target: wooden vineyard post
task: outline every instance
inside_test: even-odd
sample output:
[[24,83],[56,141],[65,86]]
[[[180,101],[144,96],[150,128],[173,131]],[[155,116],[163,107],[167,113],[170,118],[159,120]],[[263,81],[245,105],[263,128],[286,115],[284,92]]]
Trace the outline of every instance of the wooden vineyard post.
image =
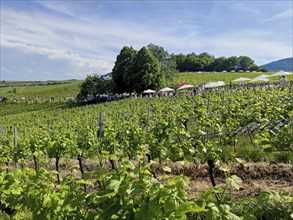
[[2,138],[2,139],[4,142],[5,130],[0,124],[0,130]]
[[253,139],[252,138],[252,134],[249,127],[248,126],[247,124],[246,127],[250,140],[251,144],[254,145]]
[[99,131],[98,135],[99,133],[99,138],[102,138],[103,134],[103,119],[104,115],[103,117],[103,112],[100,112],[99,119]]
[[229,104],[231,107],[232,99],[232,87],[230,87],[230,99]]
[[[16,149],[17,147],[17,129],[18,128],[14,127],[14,145]],[[15,164],[17,168],[19,167],[17,159],[16,158]]]
[[[104,117],[103,112],[100,112],[99,119],[99,138],[102,139],[103,135],[103,119]],[[115,165],[113,160],[109,159],[109,160],[111,164],[112,169],[115,169]]]
[[[51,125],[51,119],[48,124],[48,134],[50,137]],[[48,161],[49,160],[48,151],[46,151],[46,161]],[[60,184],[60,181],[57,182]]]
[[[213,186],[214,187],[216,186],[214,174],[214,160],[208,158],[207,162],[209,167],[209,169],[208,170],[210,179]],[[207,109],[207,113],[206,120],[210,119],[209,118],[210,106],[210,94],[208,97]],[[205,133],[206,132],[205,140],[204,144],[206,148],[208,137],[208,127],[206,124],[206,129]]]
[[68,117],[66,121],[66,126],[69,130],[70,127],[70,123],[69,125],[70,119],[70,113],[68,111]]
[[[2,126],[1,124],[0,126],[0,130],[2,138],[2,142],[4,143],[5,134],[5,130]],[[6,173],[8,173],[9,169],[9,160],[8,160],[5,162],[7,167],[6,169]]]
[[224,111],[224,107],[225,95],[225,91],[223,91],[222,100],[222,108]]
[[[98,138],[100,141],[100,148],[98,150],[99,153],[102,154],[102,140],[101,142],[103,135],[103,119],[104,117],[103,112],[100,112],[99,116],[98,125],[99,129],[98,132],[97,136],[98,134]],[[100,165],[101,168],[102,166],[102,161],[99,161]]]
[[17,146],[17,129],[18,128],[14,127],[14,144],[16,148]]
[[49,121],[48,126],[48,133],[50,136],[51,125],[51,121]]
[[[209,117],[210,103],[210,94],[208,97],[207,110],[207,114],[206,119],[207,121]],[[206,135],[206,136],[204,144],[206,147],[208,136],[208,126],[206,126],[206,131],[205,129]]]
[[148,105],[147,110],[147,121],[146,125],[149,126],[150,112],[150,108]]

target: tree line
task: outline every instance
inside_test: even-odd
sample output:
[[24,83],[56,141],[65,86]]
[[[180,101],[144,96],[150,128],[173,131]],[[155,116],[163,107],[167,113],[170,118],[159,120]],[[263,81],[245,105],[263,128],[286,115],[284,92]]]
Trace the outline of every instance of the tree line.
[[109,93],[128,93],[135,92],[140,93],[146,89],[150,88],[154,89],[158,89],[171,83],[176,73],[185,72],[195,72],[204,71],[209,72],[236,71],[259,71],[266,72],[266,69],[258,67],[250,57],[246,56],[232,56],[227,58],[222,56],[217,58],[205,52],[197,55],[193,52],[188,54],[170,54],[162,47],[154,44],[150,44],[137,51],[131,46],[124,46],[121,50],[117,57],[109,79],[105,80],[103,76],[93,75],[87,76],[86,81],[82,83],[79,97],[85,97],[88,95],[92,95],[96,97],[98,94]]

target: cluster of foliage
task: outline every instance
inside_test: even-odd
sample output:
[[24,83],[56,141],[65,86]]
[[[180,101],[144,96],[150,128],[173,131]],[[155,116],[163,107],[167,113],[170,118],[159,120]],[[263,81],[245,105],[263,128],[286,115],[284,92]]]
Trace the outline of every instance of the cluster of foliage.
[[198,55],[192,53],[185,55],[183,54],[175,55],[177,67],[177,70],[181,72],[198,72],[196,71],[216,72],[229,71],[227,72],[236,71],[234,72],[243,71],[258,71],[267,72],[267,70],[263,68],[259,68],[250,57],[246,56],[238,56],[240,57],[232,56],[227,58],[225,57],[219,57],[217,58],[205,52]]
[[[280,193],[273,191],[263,191],[255,198],[249,198],[249,201],[233,201],[225,191],[230,188],[239,188],[240,184],[239,180],[234,176],[227,178],[225,190],[214,189],[200,195],[198,200],[189,200],[184,188],[190,182],[186,176],[178,176],[172,179],[166,174],[163,183],[152,176],[148,165],[137,167],[131,162],[124,160],[120,168],[107,172],[101,166],[83,175],[83,179],[77,179],[71,174],[65,176],[60,184],[56,183],[55,173],[41,168],[36,172],[27,168],[10,169],[7,174],[4,166],[0,168],[0,188],[1,198],[0,207],[2,211],[0,215],[1,219],[141,219],[145,220],[154,219],[204,219],[211,220],[218,219],[245,220],[268,219],[276,220],[292,218],[292,203],[293,197],[285,193]],[[82,185],[99,189],[91,193],[82,190]]]
[[[238,137],[232,135],[235,128],[248,126],[252,123],[263,123],[293,118],[292,97],[288,87],[281,90],[271,88],[267,89],[203,92],[196,96],[188,96],[133,99],[69,109],[60,109],[23,115],[1,116],[0,123],[4,130],[0,138],[0,184],[1,210],[6,213],[10,213],[14,219],[49,219],[53,218],[70,219],[187,219],[260,219],[268,217],[268,211],[271,219],[289,219],[292,212],[292,196],[275,192],[264,192],[253,201],[254,207],[233,203],[227,196],[227,190],[231,188],[239,189],[241,182],[238,176],[232,175],[226,163],[220,156],[224,147],[232,150],[229,164],[241,162],[235,147]],[[208,162],[212,174],[213,167],[219,168],[224,174],[226,181],[224,188],[216,186],[196,198],[189,199],[185,190],[189,180],[184,174],[173,177],[169,174],[173,171],[168,165],[169,161],[182,163],[189,162]],[[247,137],[247,141],[268,151],[292,151],[292,139],[293,127],[290,123],[280,127],[266,127],[251,136],[251,140]],[[68,161],[77,159],[79,163],[80,175],[77,166],[72,166],[71,170],[61,176],[58,164],[60,158]],[[97,167],[91,170],[84,169],[85,159],[96,161]],[[44,168],[48,161],[55,158],[56,171]],[[18,136],[15,140],[12,126],[17,126]],[[27,161],[34,161],[34,170],[28,168]],[[104,112],[103,120],[98,124],[99,112]],[[158,176],[156,169],[159,165],[162,169],[163,174]],[[218,134],[213,138],[209,138],[212,133]],[[11,166],[18,162],[18,167]]]
[[162,87],[162,85],[166,84],[166,81],[172,80],[176,67],[175,59],[171,57],[167,51],[162,47],[150,43],[147,47],[142,47],[138,52],[132,47],[124,46],[117,57],[115,64],[112,71],[112,75],[114,83],[114,92],[119,93],[127,92],[131,92],[135,91],[139,93],[148,88],[158,89]]
[[[267,71],[264,69],[260,69],[251,58],[246,56],[221,57],[217,58],[205,52],[198,55],[192,53],[185,55],[181,53],[177,55],[168,53],[163,47],[153,44],[149,44],[148,46],[144,47],[137,51],[131,46],[124,46],[121,50],[116,59],[115,64],[111,73],[112,79],[110,80],[104,80],[103,77],[93,76],[88,76],[81,88],[80,96],[92,95],[95,96],[98,94],[104,93],[105,91],[117,93],[132,92],[140,93],[144,90],[151,88],[154,89],[158,89],[171,84],[177,72],[190,72],[207,71],[211,72],[234,71]],[[98,85],[102,88],[94,89],[96,88],[90,89],[94,84]]]
[[78,97],[85,97],[92,94],[95,98],[98,94],[109,93],[120,93],[129,92],[127,93],[135,92],[140,93],[148,88],[159,89],[168,82],[171,82],[176,71],[176,63],[175,58],[170,56],[168,52],[162,47],[153,44],[149,44],[147,47],[143,47],[137,51],[132,47],[124,46],[117,57],[116,61],[111,74],[111,79],[105,80],[103,76],[93,75],[88,75],[85,81],[81,86],[81,90]]
[[85,80],[80,86],[80,91],[78,95],[77,94],[77,99],[79,99],[79,100],[90,95],[94,96],[95,99],[99,93],[100,94],[111,93],[113,90],[113,85],[112,80],[106,80],[102,77],[104,76],[92,75],[88,75]]

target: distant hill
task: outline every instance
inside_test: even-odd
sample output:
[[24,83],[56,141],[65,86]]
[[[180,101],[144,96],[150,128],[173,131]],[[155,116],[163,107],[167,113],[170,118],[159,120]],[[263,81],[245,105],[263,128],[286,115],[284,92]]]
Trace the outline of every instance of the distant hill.
[[289,71],[293,71],[293,57],[289,58],[283,59],[277,61],[271,62],[267,64],[260,66],[261,68],[265,68],[269,70],[267,71],[274,71],[278,70]]

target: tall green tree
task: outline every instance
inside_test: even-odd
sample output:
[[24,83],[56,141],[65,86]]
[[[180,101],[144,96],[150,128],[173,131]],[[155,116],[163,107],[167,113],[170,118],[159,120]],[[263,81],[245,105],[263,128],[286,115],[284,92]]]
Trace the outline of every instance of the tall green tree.
[[169,53],[162,47],[151,43],[152,44],[147,45],[147,49],[157,58],[160,63],[166,62],[167,61],[169,57]]
[[139,93],[146,89],[159,89],[162,85],[162,78],[163,80],[162,74],[160,70],[160,64],[158,60],[150,51],[150,50],[145,47],[142,47],[137,53],[132,64],[130,73],[129,75],[126,75],[126,79],[131,83],[130,88],[135,91]]
[[198,66],[198,62],[197,55],[195,53],[191,53],[186,55],[186,58],[183,64],[183,69],[184,71],[188,71],[191,72],[196,70]]
[[177,70],[180,72],[184,72],[185,70],[185,68],[184,63],[186,59],[186,55],[181,53],[177,55],[175,55],[176,61]]
[[166,65],[161,66],[162,71],[165,83],[165,85],[172,83],[175,76],[177,72],[176,58],[175,56],[171,54],[167,61]]
[[208,52],[204,52],[200,54],[199,55],[198,57],[201,64],[201,68],[202,67],[199,71],[208,71],[210,66],[210,65],[214,60],[213,56],[207,53]]
[[113,85],[111,80],[104,80],[102,76],[98,76],[98,75],[93,74],[91,75],[87,75],[87,76],[85,80],[81,85],[80,87],[80,91],[77,97],[78,97],[78,99],[84,98],[88,96],[93,96],[96,98],[97,96],[101,94],[108,93],[112,92]]
[[114,91],[117,93],[122,93],[129,90],[128,88],[129,84],[126,75],[131,75],[130,70],[131,72],[130,68],[132,65],[133,59],[135,58],[137,51],[132,47],[124,46],[120,52],[121,53],[117,56],[115,64],[112,71],[112,77],[114,84]]
[[239,69],[246,71],[247,70],[251,70],[252,67],[256,68],[254,66],[254,62],[250,57],[246,56],[240,56],[239,58],[238,56],[239,62]]
[[158,60],[160,64],[160,68],[164,83],[167,84],[167,82],[171,82],[173,79],[176,72],[176,61],[175,57],[170,55],[167,50],[166,50],[162,47],[151,43],[151,44],[148,45],[147,48]]
[[211,72],[212,71],[216,71],[219,72],[225,70],[225,68],[224,64],[227,58],[222,56],[222,57],[215,58],[213,62],[211,63],[209,68]]
[[233,71],[235,71],[239,69],[239,60],[236,56],[232,56],[230,57],[229,57],[225,60],[223,65],[224,69],[224,70],[229,71],[235,70]]

